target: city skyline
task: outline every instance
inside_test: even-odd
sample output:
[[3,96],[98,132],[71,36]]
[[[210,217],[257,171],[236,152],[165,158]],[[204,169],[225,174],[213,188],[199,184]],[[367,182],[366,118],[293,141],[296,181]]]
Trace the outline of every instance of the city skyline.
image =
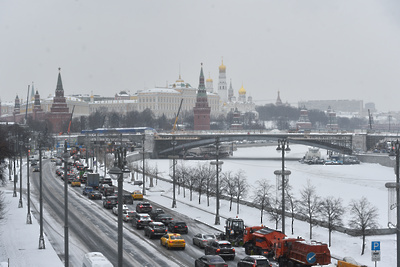
[[218,69],[223,58],[228,84],[231,79],[235,93],[243,86],[257,105],[276,102],[278,90],[283,102],[296,106],[299,101],[314,100],[361,100],[365,103],[374,102],[378,111],[397,111],[398,88],[400,84],[399,21],[397,14],[400,5],[395,1],[344,1],[326,2],[307,0],[301,2],[285,1],[204,1],[200,2],[182,1],[151,1],[136,3],[124,0],[118,5],[103,1],[77,1],[71,2],[43,0],[36,4],[23,0],[3,2],[0,11],[0,33],[7,38],[0,44],[2,60],[0,66],[1,102],[12,102],[17,94],[21,100],[25,100],[28,86],[33,82],[42,98],[55,93],[55,76],[61,66],[65,95],[90,94],[112,96],[123,90],[133,94],[140,90],[162,86],[181,78],[197,88],[199,65],[203,62],[205,78],[212,77],[215,91],[218,87]]

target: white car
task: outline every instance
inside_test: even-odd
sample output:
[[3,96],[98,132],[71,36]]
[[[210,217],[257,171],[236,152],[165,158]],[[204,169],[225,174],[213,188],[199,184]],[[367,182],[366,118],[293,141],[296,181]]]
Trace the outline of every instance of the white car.
[[[127,205],[123,204],[122,208],[122,212],[123,214],[127,213],[128,209]],[[116,215],[118,215],[118,205],[117,205],[113,207],[112,212]]]

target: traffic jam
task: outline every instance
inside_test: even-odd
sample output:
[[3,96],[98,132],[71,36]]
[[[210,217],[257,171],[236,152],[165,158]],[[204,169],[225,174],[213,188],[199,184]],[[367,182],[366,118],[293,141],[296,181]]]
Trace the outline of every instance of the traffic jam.
[[[212,233],[192,233],[191,244],[204,251],[204,255],[196,259],[193,266],[226,266],[238,256],[235,249],[242,248],[247,256],[239,258],[236,266],[304,266],[327,265],[331,263],[331,257],[328,245],[321,243],[309,244],[300,238],[287,238],[282,232],[263,226],[247,227],[241,218],[227,218],[224,232]],[[135,190],[131,192],[123,191],[122,219],[126,224],[130,224],[132,228],[143,232],[144,236],[150,239],[160,239],[159,245],[167,250],[185,250],[188,242],[184,238],[189,232],[189,228],[185,221],[176,219],[164,208],[152,206],[157,204],[151,203],[144,198],[141,190]],[[100,201],[103,207],[118,216],[118,194],[117,187],[113,186],[112,178],[101,176],[85,166],[80,159],[75,157],[67,163],[67,175],[64,171],[65,167],[61,159],[51,158],[51,161],[55,163],[55,174],[63,180],[67,179],[70,186],[81,191],[82,195],[93,201]]]

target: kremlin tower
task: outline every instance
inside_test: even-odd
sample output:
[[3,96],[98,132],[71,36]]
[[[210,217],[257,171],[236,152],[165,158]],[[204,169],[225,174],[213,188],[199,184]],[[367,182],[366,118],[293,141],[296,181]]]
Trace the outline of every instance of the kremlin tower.
[[207,93],[204,82],[203,68],[201,63],[201,69],[199,81],[199,85],[197,94],[195,107],[193,108],[194,114],[194,130],[210,130],[210,115],[211,109],[208,104],[207,97]]
[[227,87],[226,76],[226,67],[223,63],[223,59],[222,61],[222,63],[219,67],[219,76],[218,93],[219,97],[220,95],[220,100],[222,104],[227,103],[228,101]]

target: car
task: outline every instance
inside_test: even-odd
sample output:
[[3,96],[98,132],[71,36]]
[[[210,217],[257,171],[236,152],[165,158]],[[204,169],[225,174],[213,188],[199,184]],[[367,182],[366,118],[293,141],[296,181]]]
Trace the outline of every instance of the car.
[[210,266],[217,267],[228,267],[228,265],[222,257],[218,255],[205,255],[195,260],[195,267],[212,267]]
[[155,208],[157,209],[152,209],[151,213],[150,211],[149,214],[150,216],[154,221],[156,217],[160,214],[165,213],[163,209],[159,208]]
[[[173,221],[168,224],[168,231],[174,233],[182,233],[187,234],[188,232],[188,228],[185,222],[181,221]],[[159,216],[161,216],[160,214]]]
[[164,223],[167,227],[173,220],[172,216],[169,215],[165,213],[163,213],[158,215],[157,215],[154,220],[155,221]]
[[141,191],[140,190],[136,190],[131,193],[131,194],[134,200],[143,200],[143,195]]
[[226,258],[227,259],[234,260],[235,256],[235,249],[234,249],[229,241],[223,240],[217,241],[219,240],[216,240],[206,245],[205,250],[205,255],[219,255],[225,259]]
[[[117,205],[113,207],[112,210],[113,214],[117,215],[118,217],[118,205]],[[122,212],[123,214],[127,212],[128,211],[128,207],[127,206],[123,204],[122,207]]]
[[126,194],[123,194],[122,199],[123,197],[123,203],[126,204],[133,204],[133,199],[132,195],[128,193],[129,194],[124,193]]
[[113,186],[112,179],[107,177],[104,177],[106,178],[102,179],[101,183],[104,184],[106,184],[110,186]]
[[251,267],[255,266],[268,267],[272,267],[272,265],[269,260],[265,256],[257,255],[250,255],[252,256],[247,256],[239,261],[237,264],[237,267],[247,267],[247,266]]
[[94,191],[93,187],[89,186],[85,186],[82,192],[83,195],[87,195],[92,192]]
[[75,178],[71,183],[71,187],[81,187],[81,181],[80,180]]
[[165,225],[163,223],[159,222],[150,222],[146,227],[145,225],[144,232],[145,236],[148,236],[150,239],[154,237],[160,237],[165,234],[167,233],[167,229]]
[[38,163],[37,160],[32,160],[31,162],[31,166],[35,166],[39,164]]
[[196,245],[201,248],[205,248],[206,245],[218,239],[216,237],[214,234],[209,234],[197,233],[192,239],[193,245]]
[[96,191],[93,191],[88,194],[88,198],[94,200],[100,200],[102,199],[102,195],[99,191],[95,190]]
[[143,228],[149,224],[152,220],[148,214],[144,213],[136,213],[132,221],[132,226],[137,228],[135,229],[138,229]]
[[167,233],[162,236],[160,240],[160,244],[168,249],[175,248],[180,248],[184,250],[185,248],[185,241],[181,236],[180,234],[171,233]]
[[114,187],[107,184],[103,184],[99,187],[99,191],[105,196],[118,196],[115,193],[115,189]]
[[150,203],[148,202],[139,202],[136,206],[136,211],[139,213],[148,213],[152,211],[152,207]]
[[108,196],[104,199],[103,200],[103,207],[108,208],[106,209],[111,209],[116,205],[118,204],[118,198],[115,196]]
[[40,172],[40,170],[39,166],[34,166],[33,168],[33,172]]
[[123,221],[128,222],[132,221],[136,213],[135,211],[129,211],[129,210],[125,213],[123,213],[123,218],[122,216]]

